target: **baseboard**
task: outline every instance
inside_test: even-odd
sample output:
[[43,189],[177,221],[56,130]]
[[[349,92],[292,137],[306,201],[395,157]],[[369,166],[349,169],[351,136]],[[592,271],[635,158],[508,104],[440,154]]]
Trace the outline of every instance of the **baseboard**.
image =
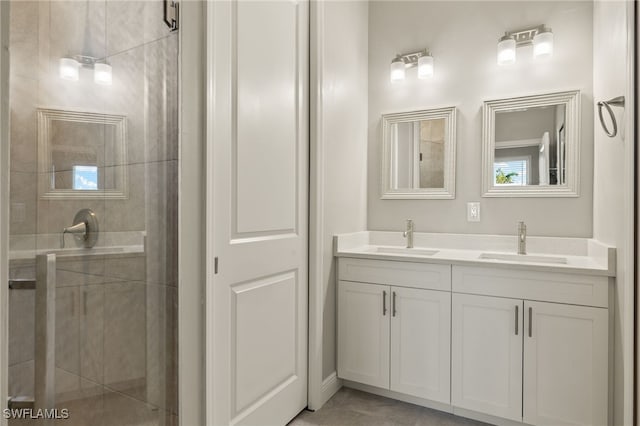
[[532,426],[528,424],[508,419],[506,419],[469,410],[456,407],[453,407],[453,413],[454,415],[463,417],[494,425],[499,426]]
[[452,413],[453,407],[449,404],[427,400],[422,398],[412,396],[364,384],[345,380],[344,382],[344,386],[350,388],[397,400],[421,406],[432,409],[449,413]]
[[342,386],[342,380],[338,379],[336,371],[335,371],[325,379],[323,381],[321,389],[321,406],[325,404]]
[[424,399],[364,384],[344,380],[342,386],[397,400],[452,414],[456,416],[462,417],[479,421],[489,424],[499,426],[531,426],[527,424],[507,419],[497,417],[460,408],[444,403]]

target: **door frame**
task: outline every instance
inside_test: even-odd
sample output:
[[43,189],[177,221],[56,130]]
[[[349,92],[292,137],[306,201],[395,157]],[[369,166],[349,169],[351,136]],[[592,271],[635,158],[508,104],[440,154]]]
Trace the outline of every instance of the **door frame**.
[[[308,316],[308,408],[312,410],[320,409],[327,399],[326,395],[335,393],[323,391],[326,386],[323,382],[324,294],[323,280],[324,276],[324,214],[323,206],[325,158],[322,144],[323,140],[323,96],[322,98],[324,51],[324,10],[325,6],[323,1],[311,1],[309,9],[309,39],[310,43],[309,88],[310,115],[309,124],[309,268]],[[337,374],[336,379],[329,382],[337,382]]]
[[[622,250],[622,267],[627,273],[623,282],[615,282],[617,289],[625,292],[623,312],[622,343],[622,365],[624,376],[621,388],[623,392],[621,404],[624,424],[635,424],[636,418],[635,406],[638,396],[636,392],[635,371],[639,367],[636,363],[635,344],[636,334],[640,329],[636,323],[637,314],[636,297],[640,297],[637,286],[637,264],[640,253],[636,246],[636,235],[638,231],[636,220],[637,210],[636,199],[638,188],[636,180],[637,167],[636,156],[639,152],[636,147],[637,143],[636,122],[636,91],[635,84],[636,62],[635,54],[636,50],[636,2],[630,1],[626,2],[627,40],[625,111],[625,117],[623,127],[624,140],[632,143],[625,143],[625,157],[623,165],[624,180],[623,185],[624,196],[623,200],[624,218],[625,235]],[[615,413],[615,409],[617,396],[613,395],[611,409],[610,422]],[[615,386],[613,386],[609,394],[614,394]],[[615,365],[611,375],[615,374]]]
[[[9,54],[8,50],[9,36],[9,1],[0,1],[0,277],[3,277],[0,281],[0,400],[2,404],[0,411],[5,408],[4,403],[8,397],[8,310],[9,306],[8,299],[9,295],[7,282],[8,276],[9,218],[9,130],[9,98],[8,94],[9,82]],[[0,414],[0,426],[6,426],[8,421]]]

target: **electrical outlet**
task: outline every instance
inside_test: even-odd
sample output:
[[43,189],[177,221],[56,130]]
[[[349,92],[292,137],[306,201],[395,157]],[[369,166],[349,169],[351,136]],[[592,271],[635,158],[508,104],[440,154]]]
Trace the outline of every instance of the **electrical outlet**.
[[468,203],[467,204],[467,221],[470,222],[480,222],[480,203],[478,202],[470,202]]

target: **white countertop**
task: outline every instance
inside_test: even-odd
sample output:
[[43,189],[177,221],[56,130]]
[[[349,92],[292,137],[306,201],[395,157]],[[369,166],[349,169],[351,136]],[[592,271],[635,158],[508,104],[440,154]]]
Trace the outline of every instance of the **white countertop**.
[[[615,276],[616,256],[616,249],[592,239],[580,238],[527,237],[527,255],[515,256],[513,260],[491,259],[481,258],[482,254],[500,254],[516,255],[517,237],[513,236],[475,234],[456,234],[414,233],[414,250],[435,250],[436,254],[388,253],[377,252],[386,248],[401,249],[407,244],[401,232],[365,231],[334,236],[334,256],[342,257],[447,264],[501,267],[551,272],[576,273],[603,276]],[[548,263],[542,257],[540,262],[530,262],[531,256],[544,256],[552,260],[560,258],[566,259],[566,263]]]

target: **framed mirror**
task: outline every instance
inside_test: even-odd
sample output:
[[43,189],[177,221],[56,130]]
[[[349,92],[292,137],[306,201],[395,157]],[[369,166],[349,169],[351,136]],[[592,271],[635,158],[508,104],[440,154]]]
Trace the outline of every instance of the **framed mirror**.
[[483,176],[483,197],[575,197],[579,195],[580,105],[580,91],[563,92],[489,101],[484,102],[483,115]]
[[119,115],[46,109],[37,109],[38,134],[39,192],[42,199],[84,199],[97,198],[126,199],[128,193],[126,157],[127,148],[126,117]]
[[382,115],[382,199],[455,199],[456,116],[456,107],[441,108],[388,114]]

